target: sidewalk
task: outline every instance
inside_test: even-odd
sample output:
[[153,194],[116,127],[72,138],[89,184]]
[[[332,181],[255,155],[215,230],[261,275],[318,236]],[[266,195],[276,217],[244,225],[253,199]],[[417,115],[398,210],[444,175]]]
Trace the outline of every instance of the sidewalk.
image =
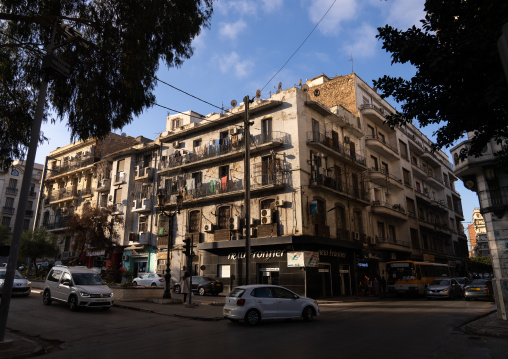
[[[184,305],[182,300],[183,296],[174,294],[172,299],[155,299],[151,301],[141,301],[135,302],[115,301],[115,307],[181,318],[187,318],[192,320],[215,321],[223,320],[222,312],[224,301],[224,297],[192,297],[193,306]],[[0,343],[0,359],[16,359],[27,358],[39,355],[44,354],[45,348],[35,339],[7,330],[4,343]],[[508,321],[498,319],[496,311],[463,325],[461,329],[470,334],[484,336],[489,336],[508,339]],[[317,300],[320,305],[339,303],[344,303],[374,301],[379,299],[375,297],[343,297],[324,300]]]

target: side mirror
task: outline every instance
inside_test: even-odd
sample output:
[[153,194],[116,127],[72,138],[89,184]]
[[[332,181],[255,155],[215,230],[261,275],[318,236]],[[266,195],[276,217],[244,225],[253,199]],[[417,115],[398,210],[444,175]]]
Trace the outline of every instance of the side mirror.
[[63,285],[70,286],[72,285],[72,282],[70,280],[66,279],[67,280],[63,280],[61,284]]

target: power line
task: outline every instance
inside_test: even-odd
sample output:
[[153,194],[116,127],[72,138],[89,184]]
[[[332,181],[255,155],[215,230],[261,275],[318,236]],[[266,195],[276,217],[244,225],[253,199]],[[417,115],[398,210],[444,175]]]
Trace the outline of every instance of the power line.
[[330,7],[328,9],[323,16],[308,35],[305,39],[284,64],[270,79],[263,87],[261,90],[262,91],[277,75],[287,64],[305,43],[319,25],[331,9],[335,3],[337,1],[335,0],[334,0]]
[[155,76],[153,76],[153,78],[160,82],[164,83],[166,85],[183,93],[187,95],[205,103],[221,110],[222,112],[223,108],[224,107],[220,107],[213,104],[202,99],[178,88],[162,80]]

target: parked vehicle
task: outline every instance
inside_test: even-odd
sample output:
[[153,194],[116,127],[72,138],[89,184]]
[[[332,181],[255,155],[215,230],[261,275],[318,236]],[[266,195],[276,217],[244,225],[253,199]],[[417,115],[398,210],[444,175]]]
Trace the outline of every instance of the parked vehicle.
[[137,277],[133,279],[133,285],[152,286],[164,286],[164,278],[161,276],[155,273],[145,273],[141,274]]
[[465,291],[466,286],[470,283],[470,281],[468,277],[456,277],[454,278],[461,286],[464,293]]
[[426,296],[428,299],[435,298],[449,298],[447,299],[461,298],[463,295],[462,287],[460,285],[455,279],[451,278],[441,278],[439,279],[434,279],[427,287],[426,292]]
[[55,300],[66,304],[71,311],[76,311],[82,308],[101,308],[106,310],[110,308],[114,303],[112,291],[93,270],[85,267],[54,266],[48,274],[45,283],[43,294],[43,304],[49,305]]
[[465,300],[470,301],[468,300],[475,299],[485,299],[493,301],[494,297],[492,281],[485,279],[474,279],[470,284],[466,286],[465,295]]
[[239,321],[243,320],[246,324],[254,326],[263,320],[303,318],[306,321],[312,321],[315,317],[319,315],[319,308],[316,301],[306,297],[300,296],[284,287],[272,285],[266,285],[256,284],[236,287],[226,298],[223,310],[224,318],[234,321]]
[[[213,279],[209,277],[197,276],[192,276],[192,289],[193,293],[197,293],[201,296],[208,294],[217,295],[223,291],[223,283],[217,280]],[[179,283],[174,283],[174,293],[180,293],[181,289]]]
[[[16,269],[15,273],[13,285],[12,290],[12,294],[13,296],[17,295],[22,296],[29,296],[31,292],[31,282],[26,278]],[[3,290],[6,273],[6,269],[2,268],[0,271],[0,295],[2,294]]]

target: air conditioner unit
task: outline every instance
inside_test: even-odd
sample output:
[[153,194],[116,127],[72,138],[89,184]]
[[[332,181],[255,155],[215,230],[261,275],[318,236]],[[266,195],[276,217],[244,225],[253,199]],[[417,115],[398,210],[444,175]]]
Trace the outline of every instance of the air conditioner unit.
[[272,213],[271,209],[262,209],[261,212],[261,224],[271,224],[272,222]]
[[172,147],[175,148],[179,148],[180,146],[180,141],[175,141],[172,143]]
[[285,203],[285,201],[277,199],[275,202],[275,206],[280,207],[284,207]]
[[[249,232],[250,234],[251,239],[252,237],[256,237],[256,229],[251,227]],[[246,237],[246,228],[243,228],[243,236]]]
[[239,216],[229,217],[229,230],[236,231],[240,229],[240,218]]
[[211,224],[205,224],[204,227],[204,232],[213,232],[213,225]]

